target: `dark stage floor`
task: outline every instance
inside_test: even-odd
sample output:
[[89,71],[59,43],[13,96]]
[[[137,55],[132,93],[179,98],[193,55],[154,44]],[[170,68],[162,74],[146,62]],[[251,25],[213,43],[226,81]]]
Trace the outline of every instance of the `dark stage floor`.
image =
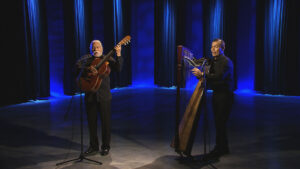
[[[0,108],[0,150],[0,169],[18,168],[22,169],[37,168],[43,169],[62,168],[94,168],[117,169],[185,169],[210,168],[212,166],[205,166],[199,161],[183,161],[178,159],[178,155],[169,146],[174,133],[175,95],[176,91],[172,89],[154,88],[126,88],[113,90],[112,115],[112,147],[110,155],[103,157],[98,154],[89,158],[103,162],[102,167],[87,161],[79,163],[68,163],[59,167],[54,166],[59,162],[78,157],[80,152],[80,123],[79,96],[75,96],[72,102],[70,111],[65,121],[64,116],[70,102],[71,97],[52,98],[48,100],[38,101],[4,107]],[[231,151],[229,155],[223,157],[213,164],[219,169],[239,169],[243,168],[250,169],[288,169],[299,168],[300,150],[300,122],[300,97],[276,96],[247,94],[237,93],[235,97],[235,102],[228,126]],[[197,157],[203,153],[202,119],[200,119],[197,137],[192,154]],[[210,150],[214,139],[212,115],[211,109],[208,109],[210,126]],[[88,144],[88,138],[86,116],[84,116],[84,150]],[[212,93],[207,93],[209,99]]]

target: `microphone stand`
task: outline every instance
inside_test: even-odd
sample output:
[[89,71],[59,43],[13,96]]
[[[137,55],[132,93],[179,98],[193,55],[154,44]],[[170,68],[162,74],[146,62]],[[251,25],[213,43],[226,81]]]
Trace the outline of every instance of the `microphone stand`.
[[102,162],[97,161],[86,158],[83,154],[83,110],[82,97],[81,84],[79,79],[80,79],[83,69],[83,66],[82,69],[79,75],[78,79],[79,83],[80,97],[80,114],[81,112],[80,120],[81,136],[81,151],[79,157],[73,159],[58,163],[55,165],[57,166],[70,162],[74,161],[81,162],[84,160],[85,160],[97,163],[97,164],[102,165]]
[[205,59],[202,64],[200,69],[201,69],[203,73],[204,83],[204,90],[203,88],[204,94],[204,101],[205,107],[203,115],[204,115],[203,120],[204,121],[203,126],[203,136],[204,148],[204,152],[202,160],[213,168],[216,169],[218,169],[212,164],[212,160],[210,160],[206,158],[207,153],[206,149],[207,151],[207,141],[206,143],[207,139],[207,135],[209,134],[208,131],[208,127],[207,110],[207,106],[206,101],[207,103],[207,97],[206,92],[207,94],[206,79],[206,72],[204,68],[204,67],[207,62],[207,60]]

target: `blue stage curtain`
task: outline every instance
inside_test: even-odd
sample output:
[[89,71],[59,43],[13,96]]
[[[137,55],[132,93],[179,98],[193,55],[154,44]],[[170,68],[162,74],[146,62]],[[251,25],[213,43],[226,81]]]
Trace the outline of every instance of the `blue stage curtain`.
[[89,43],[87,40],[87,34],[86,25],[88,24],[86,20],[87,20],[86,12],[85,9],[86,11],[85,5],[86,7],[86,1],[84,0],[74,0],[74,14],[75,12],[74,18],[75,36],[75,41],[76,43],[75,48],[78,50],[75,52],[79,54],[79,57],[85,54],[89,51]]
[[104,40],[104,19],[105,9],[103,0],[92,0],[91,7],[92,5],[91,11],[92,9],[92,17],[91,15],[92,22],[92,38],[93,40],[96,39],[101,41],[102,43]]
[[287,0],[286,3],[286,34],[284,45],[285,43],[286,49],[286,53],[284,57],[282,58],[285,69],[284,80],[285,85],[283,94],[292,95],[296,95],[300,96],[300,41],[300,15],[298,14],[299,10],[300,2],[296,0]]
[[64,82],[63,80],[64,88],[64,94],[74,94],[78,89],[76,85],[75,66],[76,60],[80,58],[83,55],[89,53],[89,46],[91,39],[92,30],[90,25],[91,23],[90,12],[91,14],[91,4],[90,0],[63,0],[64,22],[64,48],[65,46],[64,55]]
[[133,0],[132,7],[131,6],[132,11],[131,16],[131,34],[133,38],[131,42],[132,62],[132,86],[154,86],[154,0],[142,0],[144,1],[137,0]]
[[0,74],[2,81],[0,88],[1,88],[1,101],[0,105],[12,104],[42,97],[46,97],[50,95],[49,88],[49,66],[48,62],[49,58],[48,51],[47,28],[46,23],[45,0],[25,0],[23,1],[9,1],[4,5],[1,6],[1,44],[2,58],[1,62],[2,64]]
[[[195,58],[199,58],[203,57],[203,21],[203,2],[201,1],[196,0],[192,0],[190,1],[178,1],[177,5],[176,18],[176,46],[181,45],[185,46],[193,52]],[[198,81],[198,80],[189,70],[188,72],[184,72],[185,81],[184,79],[181,83],[185,83],[185,88],[190,89],[194,89]],[[177,53],[176,56],[177,58]]]
[[60,0],[46,0],[47,22],[48,33],[49,53],[49,61],[50,83],[50,92],[51,96],[60,96],[64,94],[63,88],[64,68],[64,31],[63,8],[63,2]]
[[159,86],[163,86],[170,87],[175,85],[175,80],[176,60],[177,56],[176,55],[176,6],[177,0],[167,0],[163,1],[159,0],[155,0],[155,44],[154,77],[154,83]]
[[256,28],[256,0],[240,0],[238,6],[238,19],[236,35],[237,35],[237,39],[236,43],[237,53],[235,65],[236,71],[237,86],[237,90],[245,92],[254,92],[255,72],[255,42],[256,36],[255,38]]
[[264,93],[273,94],[300,95],[300,82],[299,45],[299,16],[297,16],[297,6],[299,6],[299,2],[293,0],[289,1],[285,0],[266,0],[258,2],[258,16],[265,16],[258,20],[257,27],[257,55],[256,82],[256,89]]
[[[223,3],[224,14],[223,29],[223,40],[224,40],[226,44],[225,51],[225,55],[231,59],[234,65],[234,85],[235,85],[234,89],[237,89],[237,64],[236,60],[238,56],[242,58],[246,56],[241,55],[237,56],[237,39],[240,38],[237,34],[238,30],[238,17],[239,3],[242,3],[241,0],[224,0]],[[250,15],[252,14],[247,14]]]
[[[125,36],[130,35],[131,25],[131,14],[130,16],[131,10],[131,1],[113,0],[113,29],[112,29],[114,32],[113,37],[111,37],[114,41],[113,46],[117,45],[118,42],[122,40]],[[122,87],[127,86],[132,84],[131,65],[131,52],[130,48],[131,44],[127,45],[129,46],[123,46],[122,49],[122,55],[124,63],[123,64],[121,72],[112,72],[110,78],[111,76],[111,87],[113,88],[118,87]],[[109,25],[104,25],[109,27],[111,26]],[[108,48],[112,50],[112,47]],[[134,38],[136,37],[131,37]]]
[[282,79],[282,75],[280,72],[284,71],[281,66],[281,58],[284,54],[284,39],[283,41],[285,31],[286,19],[286,13],[285,9],[286,7],[284,0],[270,0],[266,6],[265,17],[264,43],[264,72],[263,70],[264,76],[264,91],[271,92],[280,92],[282,87],[282,83],[284,79]]
[[0,105],[4,105],[16,103],[24,101],[34,98],[35,94],[30,92],[30,96],[28,90],[26,87],[26,81],[25,74],[26,76],[25,68],[28,65],[25,65],[27,54],[26,56],[25,23],[25,1],[9,1],[4,5],[0,5],[0,13],[1,25],[0,29],[1,53],[2,57],[1,58],[0,75],[2,79],[0,85],[1,97],[0,95],[1,100]]
[[31,0],[27,0],[24,4],[25,35],[26,45],[26,53],[25,72],[25,83],[26,97],[28,98],[35,99],[39,97],[45,97],[50,95],[49,84],[49,61],[48,42],[46,20],[45,1]]
[[[124,1],[114,0],[112,1],[104,0],[104,5],[105,9],[104,16],[104,41],[103,45],[104,49],[104,54],[108,53],[109,51],[113,49],[116,44],[127,35],[130,35],[131,19],[131,1]],[[122,46],[122,56],[124,60],[123,66],[121,72],[112,72],[110,76],[111,78],[111,88],[128,86],[132,83],[131,74],[131,52],[130,48],[131,44],[127,46]],[[131,37],[134,38],[136,37]]]
[[[203,13],[204,30],[203,34],[204,34],[203,38],[204,40],[203,45],[204,47],[203,56],[211,57],[211,44],[214,39],[218,38],[223,39],[226,45],[224,53],[228,57],[233,61],[233,64],[236,65],[236,57],[237,50],[236,46],[237,36],[237,28],[238,0],[212,0],[210,1],[203,1],[203,9],[204,15]],[[236,68],[234,65],[234,69],[236,75]],[[235,81],[235,87],[237,82]],[[244,56],[239,56],[242,57]]]
[[114,12],[113,10],[114,20],[114,38],[115,44],[119,42],[119,40],[121,40],[122,39],[124,35],[123,34],[123,25],[124,27],[123,22],[122,1],[120,0],[113,0],[113,6]]
[[204,51],[203,55],[207,57],[211,57],[211,50],[210,52],[212,40],[219,38],[225,40],[223,36],[224,24],[224,7],[223,0],[213,0],[211,1],[203,1],[204,9],[203,7],[204,13],[204,33]]

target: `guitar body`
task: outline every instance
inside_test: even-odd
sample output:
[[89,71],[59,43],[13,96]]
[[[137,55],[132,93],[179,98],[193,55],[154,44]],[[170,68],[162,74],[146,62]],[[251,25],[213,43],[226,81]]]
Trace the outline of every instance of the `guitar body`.
[[[79,76],[77,80],[77,84],[81,90],[81,91],[86,92],[97,92],[99,89],[102,82],[102,79],[110,75],[111,70],[109,66],[109,61],[108,63],[109,58],[113,56],[115,52],[115,50],[114,49],[104,56],[100,58],[96,57],[88,67],[86,67],[81,71]],[[130,42],[131,38],[128,34],[127,36],[122,39],[117,45],[126,45]],[[92,67],[93,67],[97,70],[97,74],[93,75],[91,68]]]
[[[88,69],[85,70],[85,76],[80,77],[78,83],[81,83],[79,84],[78,84],[83,92],[94,92],[98,91],[102,82],[102,79],[110,74],[109,62],[107,61],[105,61],[103,65],[98,68],[98,74],[94,75],[92,75],[92,72]],[[97,58],[95,58],[91,64],[90,66],[96,67],[96,65],[103,59]]]

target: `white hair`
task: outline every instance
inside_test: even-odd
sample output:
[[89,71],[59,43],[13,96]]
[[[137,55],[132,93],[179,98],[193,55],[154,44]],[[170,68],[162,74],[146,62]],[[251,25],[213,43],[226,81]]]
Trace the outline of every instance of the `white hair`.
[[92,48],[94,43],[99,43],[102,48],[103,50],[103,48],[102,44],[100,40],[93,40],[90,44],[90,49],[89,47],[91,54],[92,52]]

